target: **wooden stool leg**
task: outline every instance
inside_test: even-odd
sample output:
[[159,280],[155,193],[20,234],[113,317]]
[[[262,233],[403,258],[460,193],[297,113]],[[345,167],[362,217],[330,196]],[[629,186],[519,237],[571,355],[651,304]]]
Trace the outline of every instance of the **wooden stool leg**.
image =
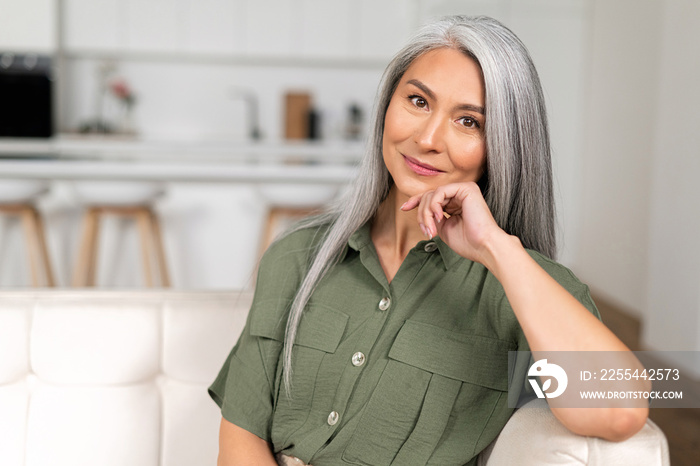
[[89,208],[85,215],[83,225],[83,233],[79,247],[79,253],[73,277],[73,286],[77,287],[90,286],[94,286],[95,280],[97,241],[99,226],[99,210],[95,208]]
[[151,266],[151,262],[153,254],[151,250],[153,234],[151,226],[150,214],[147,208],[139,208],[136,212],[136,216],[139,228],[142,250],[145,280],[148,287],[153,287],[154,285],[153,274]]
[[156,256],[159,267],[161,282],[161,286],[166,287],[170,287],[170,280],[165,253],[160,225],[157,215],[151,210],[149,210],[149,216],[152,228]]
[[36,208],[32,208],[34,215],[37,233],[37,242],[47,284],[50,288],[55,286],[55,281],[48,251],[43,222],[41,216]]
[[318,209],[316,208],[273,207],[269,209],[263,235],[263,240],[260,247],[259,257],[262,257],[262,255],[280,232],[276,231],[280,228],[278,226],[283,218],[291,218],[296,220],[300,220],[318,211]]
[[260,258],[271,243],[274,237],[276,229],[277,224],[280,216],[283,209],[275,207],[271,207],[268,212],[268,213],[264,229],[263,238],[262,242],[260,246],[259,256]]
[[40,255],[38,241],[38,234],[36,222],[33,210],[30,206],[23,206],[20,213],[24,230],[25,242],[26,242],[32,278],[33,287],[41,287],[41,274],[39,269]]

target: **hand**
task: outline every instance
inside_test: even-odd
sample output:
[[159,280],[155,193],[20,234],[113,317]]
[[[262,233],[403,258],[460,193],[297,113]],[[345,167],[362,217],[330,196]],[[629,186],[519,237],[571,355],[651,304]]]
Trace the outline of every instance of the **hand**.
[[424,233],[431,238],[437,235],[452,249],[463,257],[487,265],[490,254],[488,248],[490,241],[501,235],[507,235],[496,223],[489,209],[477,184],[473,182],[443,185],[435,190],[411,197],[405,204],[401,206],[401,210],[408,211],[417,208],[417,219]]

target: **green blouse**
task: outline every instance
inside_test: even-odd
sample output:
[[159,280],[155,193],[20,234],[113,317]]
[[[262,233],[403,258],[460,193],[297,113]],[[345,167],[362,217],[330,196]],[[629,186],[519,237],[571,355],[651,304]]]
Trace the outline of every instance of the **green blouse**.
[[[294,233],[271,245],[261,261],[254,300],[243,332],[209,391],[227,420],[272,443],[274,451],[294,456],[314,466],[350,464],[357,465],[475,465],[477,455],[498,435],[513,411],[508,406],[508,351],[529,351],[529,346],[498,280],[484,266],[460,257],[438,238],[419,242],[409,253],[389,285],[370,237],[368,224],[352,235],[340,261],[319,284],[302,316],[294,348],[291,397],[287,396],[281,380],[281,353],[289,307],[309,262],[310,254],[324,232],[320,229],[306,229]],[[568,269],[535,252],[528,251],[539,264],[597,317],[597,310],[586,287]],[[526,385],[526,373],[513,374],[510,397]]]

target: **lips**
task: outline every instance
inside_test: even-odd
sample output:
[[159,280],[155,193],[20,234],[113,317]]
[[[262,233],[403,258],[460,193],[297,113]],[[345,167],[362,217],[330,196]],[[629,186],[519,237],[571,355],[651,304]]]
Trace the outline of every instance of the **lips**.
[[405,162],[410,169],[414,172],[420,175],[427,176],[432,176],[437,175],[444,172],[429,165],[412,158],[404,155]]

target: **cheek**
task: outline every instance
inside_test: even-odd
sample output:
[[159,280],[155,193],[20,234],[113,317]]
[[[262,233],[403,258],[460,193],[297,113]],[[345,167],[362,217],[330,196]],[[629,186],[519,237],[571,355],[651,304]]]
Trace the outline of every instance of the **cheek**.
[[476,172],[479,176],[482,174],[486,166],[486,150],[484,140],[479,140],[477,141],[473,141],[468,144],[463,144],[459,155],[453,159],[454,166],[460,171],[472,173]]
[[384,124],[384,143],[402,141],[411,135],[411,123],[405,112],[392,100],[386,112]]

